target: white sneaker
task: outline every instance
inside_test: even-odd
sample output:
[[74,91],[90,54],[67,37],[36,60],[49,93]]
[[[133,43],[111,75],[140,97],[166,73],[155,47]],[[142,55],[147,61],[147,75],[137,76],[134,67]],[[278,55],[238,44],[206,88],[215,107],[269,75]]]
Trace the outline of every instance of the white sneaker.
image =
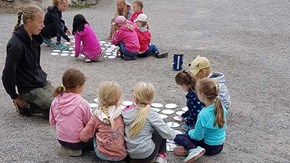
[[89,63],[92,61],[88,58],[86,58],[85,57],[84,62]]
[[184,159],[184,163],[191,163],[196,160],[203,155],[204,155],[205,151],[205,149],[201,147],[197,146],[199,147],[190,150],[188,156]]
[[167,159],[164,157],[160,155],[159,154],[154,162],[155,163],[167,163]]

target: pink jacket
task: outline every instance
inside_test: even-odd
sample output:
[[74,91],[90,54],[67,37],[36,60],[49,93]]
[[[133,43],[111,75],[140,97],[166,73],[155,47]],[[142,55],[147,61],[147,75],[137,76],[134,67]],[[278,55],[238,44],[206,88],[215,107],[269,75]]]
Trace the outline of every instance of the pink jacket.
[[[116,45],[120,43],[122,41],[125,45],[126,50],[128,50],[130,52],[139,52],[140,46],[137,34],[136,33],[132,28],[132,30],[125,26],[122,26],[113,34],[112,39],[112,44]],[[133,28],[133,24],[132,27]]]
[[56,129],[57,139],[60,140],[71,143],[76,143],[81,142],[80,135],[81,132],[86,125],[89,121],[92,115],[90,111],[89,103],[84,99],[82,98],[80,94],[72,93],[65,93],[62,95],[60,95],[55,98],[52,103],[50,109],[50,117],[49,117],[51,126],[52,125],[56,125]]
[[[92,60],[96,59],[97,57],[101,55],[102,50],[98,39],[97,36],[92,28],[87,24],[85,24],[85,27],[83,31],[77,31],[75,35],[75,57],[78,57],[80,53],[84,53],[84,55],[88,58]],[[82,42],[82,46],[81,44]]]

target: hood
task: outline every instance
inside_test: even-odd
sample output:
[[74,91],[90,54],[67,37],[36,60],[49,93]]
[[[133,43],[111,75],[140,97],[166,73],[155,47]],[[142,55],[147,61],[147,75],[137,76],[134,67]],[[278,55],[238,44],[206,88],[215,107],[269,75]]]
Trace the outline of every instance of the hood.
[[219,72],[213,72],[213,73],[209,75],[209,78],[216,80],[218,83],[225,83],[225,78],[224,74],[223,74]]
[[137,114],[137,111],[136,106],[132,105],[133,106],[129,106],[125,108],[122,112],[122,113],[124,124],[129,125],[134,121]]
[[120,106],[113,105],[108,107],[108,112],[109,116],[105,115],[105,114],[101,109],[99,106],[96,110],[95,109],[94,115],[98,117],[100,121],[104,122],[104,124],[106,120],[110,120],[111,122],[115,119],[119,117],[121,114],[122,109],[121,108]]
[[146,27],[138,27],[138,28],[142,33],[143,31],[143,33],[148,31],[148,28]]
[[61,113],[65,115],[69,115],[74,112],[75,109],[78,108],[82,98],[80,95],[81,94],[71,93],[65,93],[62,95],[60,95],[56,97],[56,107],[57,105],[60,112]]
[[120,30],[129,32],[133,32],[134,30],[132,25],[130,24],[128,24],[132,26],[132,30],[127,27],[126,25],[121,26],[119,29]]
[[24,25],[20,25],[15,34],[23,41],[23,43],[27,45],[27,47],[32,47],[32,45],[36,46],[40,46],[43,42],[43,39],[41,35],[32,35],[32,42],[30,38],[30,37],[24,28]]

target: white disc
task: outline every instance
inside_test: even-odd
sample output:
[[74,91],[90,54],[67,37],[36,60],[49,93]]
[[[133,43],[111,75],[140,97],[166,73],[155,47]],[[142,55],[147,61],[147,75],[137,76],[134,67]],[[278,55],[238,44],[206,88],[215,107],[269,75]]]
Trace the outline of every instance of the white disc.
[[183,111],[178,111],[177,110],[176,115],[180,116],[184,113],[186,112]]
[[59,55],[64,56],[68,56],[70,54],[66,53],[62,53]]
[[65,42],[64,44],[68,45],[72,44],[70,42]]
[[131,101],[124,101],[123,100],[122,105],[127,106],[129,106],[133,104],[133,102]]
[[173,109],[177,107],[177,105],[172,103],[168,103],[170,104],[166,104],[165,107],[169,109]]
[[62,51],[60,50],[53,50],[53,52],[60,53]]
[[74,54],[69,55],[73,57],[76,55]]
[[161,109],[151,107],[151,109],[155,111],[155,112],[159,112],[160,110]]
[[168,116],[163,114],[159,114],[159,116],[163,119],[169,118],[168,117]]
[[105,54],[108,56],[112,55],[112,53],[106,52]]
[[115,56],[108,56],[109,59],[115,59],[117,57]]
[[176,134],[184,134],[182,132],[178,130],[174,130]]
[[99,103],[98,98],[95,98],[93,101],[97,103]]
[[182,121],[182,117],[180,116],[174,116],[173,119],[177,121]]
[[54,56],[59,55],[59,53],[54,52],[50,54]]
[[98,104],[96,103],[89,103],[90,107],[93,108],[98,107]]
[[162,113],[165,114],[169,115],[174,113],[174,111],[172,110],[166,109],[168,110],[162,110]]
[[71,51],[62,51],[62,53],[69,53]]
[[174,122],[167,122],[167,125],[170,127],[175,128],[180,126],[178,123]]
[[75,49],[73,48],[69,48],[70,51],[73,51]]
[[111,49],[107,49],[106,52],[108,53],[112,53],[112,50]]
[[71,51],[72,54],[75,54],[75,51]]
[[182,110],[186,112],[187,110],[188,112],[188,107],[183,107]]
[[100,41],[99,40],[100,44],[105,44],[107,42],[105,41]]
[[166,147],[167,151],[172,152],[174,149],[175,147],[176,149],[177,145],[172,143],[166,143]]
[[163,106],[163,104],[159,103],[152,103],[151,106],[157,108],[162,108]]

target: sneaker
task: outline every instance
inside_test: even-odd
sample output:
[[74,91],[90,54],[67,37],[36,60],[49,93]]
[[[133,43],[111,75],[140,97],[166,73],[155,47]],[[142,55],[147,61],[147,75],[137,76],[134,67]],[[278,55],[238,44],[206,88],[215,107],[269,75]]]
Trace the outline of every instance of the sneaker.
[[127,61],[136,60],[137,58],[137,56],[132,57],[126,56],[124,56],[124,60]]
[[51,47],[55,45],[52,41],[51,39],[47,38],[43,38],[43,42],[49,46]]
[[168,53],[165,53],[161,54],[157,51],[155,54],[156,57],[159,58],[163,58],[168,57]]
[[87,63],[91,63],[91,60],[89,58],[85,58],[84,61],[85,62]]
[[180,156],[184,157],[188,155],[188,151],[182,146],[178,146],[174,148],[173,152],[176,156]]
[[62,41],[56,41],[56,45],[59,45],[61,42]]
[[184,163],[191,163],[196,160],[203,155],[204,155],[205,151],[205,149],[201,147],[197,146],[199,147],[190,150],[188,156],[184,159]]
[[13,103],[15,107],[17,113],[23,116],[29,117],[33,115],[31,114],[33,113],[29,112],[28,108],[30,107],[29,103],[28,106],[25,108],[24,108],[20,106],[15,103]]
[[53,46],[54,50],[68,51],[69,51],[69,46],[64,44],[58,44],[60,45],[55,45]]
[[158,155],[155,161],[153,162],[156,163],[167,163],[167,161],[166,157],[162,156],[163,155]]
[[64,156],[78,157],[81,156],[82,152],[82,150],[74,150],[68,149],[62,146],[59,148],[59,153]]

